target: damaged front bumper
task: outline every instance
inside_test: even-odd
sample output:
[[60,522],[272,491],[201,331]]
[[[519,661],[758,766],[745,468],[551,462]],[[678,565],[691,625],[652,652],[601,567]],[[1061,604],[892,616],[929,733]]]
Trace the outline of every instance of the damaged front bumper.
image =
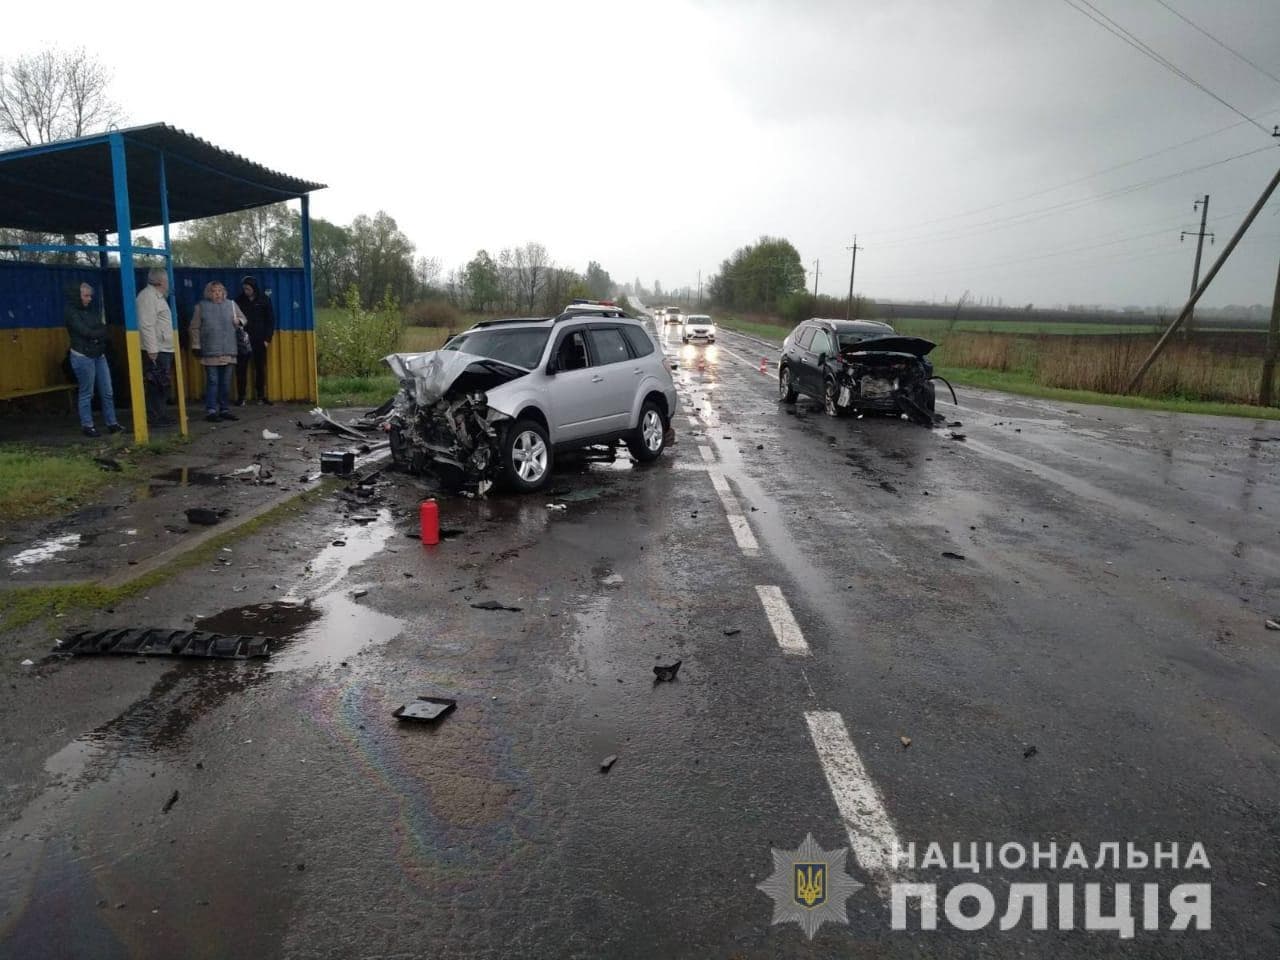
[[384,359],[401,382],[387,424],[394,464],[414,473],[434,472],[450,480],[475,482],[483,490],[496,479],[500,470],[500,445],[504,426],[510,424],[512,417],[490,405],[488,391],[527,374],[527,369],[458,351],[436,351],[422,354],[393,354]]
[[871,339],[859,344],[859,350],[844,353],[824,398],[827,412],[833,415],[867,411],[900,414],[921,425],[932,426],[946,419],[935,413],[935,381],[944,382],[956,403],[955,391],[946,380],[934,374],[932,364],[925,356],[935,346],[932,342],[919,338],[893,336]]

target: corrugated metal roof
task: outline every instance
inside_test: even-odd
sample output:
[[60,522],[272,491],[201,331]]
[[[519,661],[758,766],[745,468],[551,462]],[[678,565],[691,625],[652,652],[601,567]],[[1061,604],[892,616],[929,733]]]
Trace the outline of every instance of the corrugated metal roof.
[[[118,130],[125,142],[132,226],[136,230],[161,224],[159,156],[165,154],[171,223],[176,223],[271,204],[322,189],[326,185],[279,173],[168,124],[159,123]],[[111,156],[107,133],[0,152],[0,226],[56,233],[115,233],[116,223]]]

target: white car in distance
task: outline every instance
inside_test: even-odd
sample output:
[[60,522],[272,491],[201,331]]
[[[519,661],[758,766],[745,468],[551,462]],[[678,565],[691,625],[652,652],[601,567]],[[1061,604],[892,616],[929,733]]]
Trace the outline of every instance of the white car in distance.
[[696,340],[700,340],[709,343],[714,343],[716,339],[716,325],[710,316],[706,315],[693,314],[685,317],[683,323],[682,340],[685,344]]

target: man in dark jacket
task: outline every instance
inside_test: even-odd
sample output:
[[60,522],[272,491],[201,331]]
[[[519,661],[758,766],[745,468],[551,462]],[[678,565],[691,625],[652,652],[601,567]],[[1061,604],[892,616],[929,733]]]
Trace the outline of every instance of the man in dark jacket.
[[275,322],[271,299],[261,290],[256,277],[244,276],[241,282],[241,292],[234,300],[247,320],[247,329],[252,353],[239,355],[237,359],[237,405],[243,406],[247,398],[247,376],[249,364],[253,363],[256,400],[262,404],[270,404],[266,391],[267,351],[274,333]]
[[92,397],[96,387],[99,401],[109,433],[121,432],[115,411],[111,375],[105,354],[108,335],[105,320],[94,300],[94,288],[87,282],[69,290],[64,319],[70,338],[70,364],[79,384],[78,409],[83,434],[94,438],[100,435],[94,424],[92,414]]

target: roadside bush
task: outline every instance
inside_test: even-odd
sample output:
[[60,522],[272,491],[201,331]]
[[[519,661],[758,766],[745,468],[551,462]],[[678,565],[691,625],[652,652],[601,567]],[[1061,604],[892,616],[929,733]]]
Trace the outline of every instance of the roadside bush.
[[396,351],[404,324],[402,313],[398,303],[388,292],[381,301],[370,308],[362,307],[357,287],[353,286],[346,291],[340,310],[326,312],[317,317],[317,348],[319,371],[321,375],[353,377],[368,377],[383,374],[387,371],[381,358]]
[[409,326],[440,327],[452,330],[456,327],[460,317],[458,309],[444,299],[435,298],[411,303],[405,309],[405,320]]

